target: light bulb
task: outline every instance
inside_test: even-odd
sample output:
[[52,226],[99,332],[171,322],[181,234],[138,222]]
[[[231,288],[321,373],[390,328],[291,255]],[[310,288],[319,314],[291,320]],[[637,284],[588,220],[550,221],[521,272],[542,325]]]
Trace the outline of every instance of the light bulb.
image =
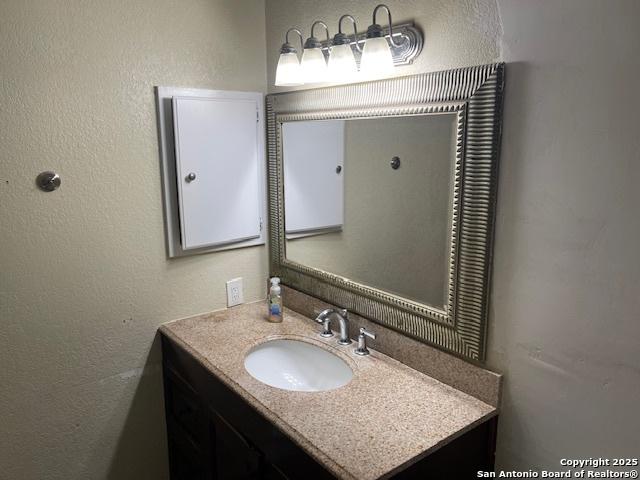
[[327,81],[327,65],[323,54],[320,48],[304,48],[301,62],[302,76],[302,80],[306,83],[319,83]]
[[351,82],[355,80],[357,75],[357,66],[350,44],[342,44],[340,45],[335,45],[331,47],[328,65],[328,78],[330,82],[339,83]]
[[381,36],[379,37],[368,38],[365,43],[363,51],[360,72],[367,78],[374,78],[383,77],[393,72],[394,65],[390,48],[386,38]]
[[281,53],[279,59],[277,66],[275,84],[277,86],[295,86],[303,84],[301,68],[296,52],[289,52],[287,53]]

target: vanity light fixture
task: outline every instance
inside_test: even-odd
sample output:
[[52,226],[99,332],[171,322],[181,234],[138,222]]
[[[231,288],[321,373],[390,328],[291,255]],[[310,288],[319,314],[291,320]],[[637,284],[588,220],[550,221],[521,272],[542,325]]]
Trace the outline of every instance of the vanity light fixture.
[[322,48],[322,44],[314,35],[314,30],[317,25],[322,25],[326,30],[327,41],[330,41],[329,29],[325,23],[321,21],[316,21],[312,24],[311,31],[311,36],[305,41],[301,64],[303,81],[306,83],[320,83],[328,81],[327,63]]
[[[392,72],[394,67],[393,58],[391,53],[390,44],[395,47],[400,47],[393,38],[391,13],[389,8],[385,4],[380,4],[373,10],[373,23],[368,27],[366,37],[361,64],[361,71],[366,78],[376,78],[388,75]],[[377,11],[382,8],[386,9],[388,17],[389,31],[389,40],[384,36],[382,27],[376,21]]]
[[333,39],[333,44],[330,49],[330,53],[328,67],[329,81],[336,83],[346,83],[355,81],[357,79],[358,69],[351,45],[351,40],[342,31],[342,24],[343,20],[348,18],[352,22],[354,31],[354,44],[357,51],[362,54],[362,49],[358,43],[356,22],[353,16],[349,15],[344,15],[339,19],[338,26],[338,32]]
[[[301,61],[299,63],[296,49],[289,43],[288,36],[292,31],[298,34],[303,44],[303,36],[299,30],[292,28],[287,31],[285,42],[282,46],[276,72],[276,86],[293,86],[328,82],[337,83],[345,83],[384,77],[393,72],[394,67],[411,64],[421,52],[423,44],[423,34],[410,22],[393,26],[390,9],[386,5],[378,4],[373,11],[373,23],[368,28],[366,33],[358,33],[355,18],[350,15],[341,15],[338,24],[338,33],[331,39],[327,25],[321,21],[316,21],[312,24],[310,37],[304,42]],[[380,8],[387,10],[388,26],[383,27],[375,21]],[[354,35],[346,35],[342,29],[344,19],[348,19],[353,23]],[[314,34],[315,27],[319,25],[325,28],[327,40],[319,40]]]
[[297,51],[289,41],[289,32],[296,32],[300,38],[301,48],[303,45],[303,37],[301,32],[296,28],[291,28],[286,32],[285,41],[280,50],[280,55],[276,71],[275,86],[297,86],[303,84],[302,73]]

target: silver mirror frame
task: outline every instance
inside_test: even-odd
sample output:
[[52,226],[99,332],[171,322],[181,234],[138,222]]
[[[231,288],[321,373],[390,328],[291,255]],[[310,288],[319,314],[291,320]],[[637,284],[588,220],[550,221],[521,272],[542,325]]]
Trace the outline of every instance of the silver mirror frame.
[[[467,359],[484,361],[486,339],[489,287],[490,281],[504,82],[504,64],[500,63],[363,83],[269,95],[266,98],[268,147],[270,267],[272,275],[279,276],[284,284],[363,316],[383,325]],[[282,123],[290,121],[360,118],[438,113],[453,113],[457,115],[457,138],[451,218],[451,235],[448,280],[448,300],[443,308],[435,308],[325,271],[288,260],[285,255],[283,162],[282,155]]]

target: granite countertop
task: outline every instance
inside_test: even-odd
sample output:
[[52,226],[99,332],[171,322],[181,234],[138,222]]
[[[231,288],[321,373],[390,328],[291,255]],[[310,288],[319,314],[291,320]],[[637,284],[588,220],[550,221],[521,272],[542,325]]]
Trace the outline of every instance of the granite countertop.
[[[371,349],[371,355],[362,357],[353,354],[354,345],[338,346],[335,336],[327,339],[318,335],[320,326],[310,319],[284,308],[284,321],[278,325],[266,321],[266,302],[257,302],[168,323],[161,326],[159,331],[185,349],[225,384],[243,398],[338,478],[363,480],[385,478],[394,474],[482,422],[497,414],[497,409]],[[344,359],[352,368],[354,375],[350,383],[338,389],[324,392],[300,392],[283,390],[268,386],[253,378],[244,368],[244,359],[249,350],[256,345],[274,338],[288,338],[302,340],[324,347]]]

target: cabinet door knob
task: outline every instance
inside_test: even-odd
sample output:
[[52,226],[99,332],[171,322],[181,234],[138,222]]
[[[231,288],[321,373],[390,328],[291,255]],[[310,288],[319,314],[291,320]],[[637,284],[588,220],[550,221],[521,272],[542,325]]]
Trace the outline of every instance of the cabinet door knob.
[[186,181],[189,183],[195,180],[196,178],[196,174],[192,172],[186,176]]

